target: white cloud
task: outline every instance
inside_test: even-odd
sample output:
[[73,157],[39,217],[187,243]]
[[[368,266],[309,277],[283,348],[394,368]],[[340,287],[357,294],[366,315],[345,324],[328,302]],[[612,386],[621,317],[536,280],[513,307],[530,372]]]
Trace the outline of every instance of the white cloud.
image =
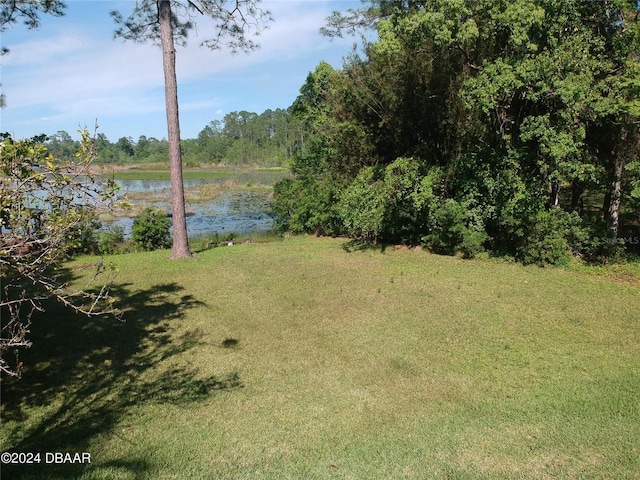
[[[164,122],[164,83],[161,49],[149,44],[138,44],[112,39],[113,26],[106,13],[114,4],[104,2],[95,25],[85,21],[73,23],[66,17],[50,22],[57,27],[8,38],[11,54],[3,58],[2,75],[3,93],[7,94],[8,106],[3,113],[3,123],[13,127],[33,122],[37,130],[44,119],[56,129],[74,128],[81,122],[95,119],[123,117],[123,124],[132,122],[137,115],[159,124]],[[225,50],[211,51],[200,45],[214,25],[200,18],[196,36],[191,38],[187,47],[177,49],[178,82],[185,97],[180,109],[185,112],[203,110],[211,115],[223,115],[222,106],[231,111],[251,107],[229,103],[229,97],[245,99],[248,105],[260,104],[253,95],[264,95],[264,89],[288,83],[294,72],[282,71],[285,63],[290,66],[295,62],[306,64],[313,58],[316,65],[326,51],[340,47],[340,42],[331,43],[317,33],[331,9],[326,2],[264,1],[264,7],[272,12],[275,20],[256,40],[262,47],[249,54],[241,53],[234,55]],[[342,51],[348,53],[347,41],[342,41]],[[98,11],[97,1],[94,14],[90,9],[89,21]],[[240,98],[236,92],[241,86],[245,90]]]
[[[121,45],[104,45],[88,39],[83,49],[76,49],[71,45],[58,37],[41,43],[59,43],[58,55],[44,58],[29,64],[24,63],[21,56],[16,66],[11,63],[13,57],[6,65],[4,71],[4,85],[9,96],[19,98],[22,106],[49,104],[67,107],[75,102],[108,95],[122,90],[153,87],[162,84],[162,72],[158,56],[151,55],[148,46],[132,45],[125,48]],[[16,50],[23,50],[21,45]]]
[[187,81],[233,71],[253,65],[267,64],[273,61],[280,61],[309,56],[310,52],[330,48],[329,41],[318,34],[328,12],[321,2],[308,2],[304,5],[299,2],[265,1],[265,7],[273,12],[275,21],[259,36],[255,38],[260,48],[247,54],[241,53],[234,54],[225,50],[212,51],[199,45],[208,38],[206,32],[212,28],[213,23],[201,19],[197,37],[191,38],[187,47],[177,51],[177,67],[180,80]]

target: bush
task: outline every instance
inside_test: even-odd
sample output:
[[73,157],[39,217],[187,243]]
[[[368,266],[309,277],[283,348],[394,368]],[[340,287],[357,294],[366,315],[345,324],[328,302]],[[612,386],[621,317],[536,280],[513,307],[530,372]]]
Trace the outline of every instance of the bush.
[[422,165],[422,161],[411,158],[404,158],[400,157],[386,167],[384,175],[385,193],[384,236],[393,241],[408,244],[419,244],[422,236],[428,231],[428,225],[430,216],[437,203],[437,196],[435,192],[439,187],[442,181],[442,171],[438,168],[430,168],[425,176]]
[[358,240],[370,243],[380,241],[398,242],[408,244],[417,244],[426,232],[430,213],[435,204],[434,186],[439,183],[440,175],[439,169],[431,169],[426,176],[421,171],[420,161],[410,158],[399,158],[382,170],[380,167],[369,167],[362,170],[343,194],[339,206],[339,212],[348,234]]
[[563,210],[554,208],[554,209],[539,212],[532,223],[524,244],[518,251],[519,256],[524,264],[553,265],[566,265],[570,260],[573,252],[579,250],[587,238],[587,234],[581,227],[581,219],[576,212],[569,213]]
[[350,237],[366,243],[374,243],[378,241],[384,228],[385,207],[386,197],[384,183],[376,178],[378,174],[374,167],[369,167],[360,171],[352,183],[343,193],[338,208],[339,215]]
[[579,250],[584,259],[588,262],[593,263],[606,263],[623,261],[625,254],[625,243],[619,239],[614,239],[613,234],[600,212],[586,212],[583,216],[583,221],[586,225],[584,228],[586,238],[581,243]]
[[82,218],[68,233],[66,240],[69,255],[84,254],[94,254],[96,250],[96,231],[101,228],[101,224],[97,219],[95,213],[91,212],[82,212]]
[[313,233],[319,235],[338,235],[342,233],[341,222],[336,209],[339,189],[338,185],[328,177],[313,179],[306,177],[302,177],[294,179],[287,178],[277,183],[274,187],[274,201],[272,205],[272,212],[275,218],[276,230],[281,232],[302,233]]
[[452,255],[461,251],[466,258],[472,258],[484,250],[484,243],[488,240],[488,236],[482,226],[480,221],[476,219],[475,211],[467,206],[453,199],[448,199],[434,210],[430,222],[430,233],[422,238],[426,246],[436,253]]
[[98,252],[102,255],[110,255],[119,253],[123,253],[128,250],[125,245],[124,230],[121,226],[115,225],[107,230],[99,232],[97,244]]
[[171,242],[170,227],[171,223],[164,212],[148,207],[142,213],[133,223],[132,232],[132,239],[134,244],[146,251],[161,249],[171,247],[172,241]]

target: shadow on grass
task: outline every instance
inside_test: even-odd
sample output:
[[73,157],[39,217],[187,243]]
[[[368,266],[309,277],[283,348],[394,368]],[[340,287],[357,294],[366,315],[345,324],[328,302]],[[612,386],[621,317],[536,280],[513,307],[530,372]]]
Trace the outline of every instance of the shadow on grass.
[[[160,374],[154,371],[162,361],[199,345],[199,331],[189,331],[177,339],[169,333],[170,324],[183,318],[186,311],[202,304],[175,283],[165,283],[143,291],[136,291],[132,285],[120,285],[111,289],[125,313],[123,321],[108,317],[90,319],[73,313],[56,302],[45,305],[45,313],[33,319],[31,339],[34,347],[20,355],[25,365],[22,380],[2,379],[2,398],[3,440],[7,450],[14,452],[41,452],[42,463],[34,465],[2,465],[2,478],[76,478],[96,466],[72,464],[58,465],[44,464],[45,452],[88,452],[94,437],[114,435],[113,429],[130,407],[150,402],[186,405],[206,399],[218,390],[240,387],[241,383],[237,373],[231,373],[223,378],[200,378],[196,368],[175,367]],[[144,459],[126,458],[116,466],[100,465],[98,469],[112,468],[128,470],[136,478],[150,468]]]
[[360,251],[378,251],[381,253],[385,253],[390,244],[377,242],[373,242],[355,238],[357,239],[352,239],[342,244],[342,248],[345,252],[350,253]]

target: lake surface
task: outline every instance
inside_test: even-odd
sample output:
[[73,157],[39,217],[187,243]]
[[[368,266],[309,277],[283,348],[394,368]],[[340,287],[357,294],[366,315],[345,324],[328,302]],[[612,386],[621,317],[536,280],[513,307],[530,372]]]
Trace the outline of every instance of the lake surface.
[[[238,234],[267,231],[273,227],[274,220],[270,213],[271,195],[272,191],[266,188],[254,189],[232,187],[223,189],[218,197],[209,201],[187,202],[187,228],[190,236],[211,235],[216,233],[221,235],[233,232]],[[144,199],[144,204],[169,212],[171,211],[170,180],[117,180],[121,193],[149,194],[151,199]],[[263,181],[254,175],[240,174],[238,178],[228,177],[213,179],[184,179],[185,190],[210,183],[221,184],[232,181],[241,186],[255,184],[272,185],[286,174],[280,172],[276,175],[271,172],[264,172]],[[120,225],[125,231],[126,236],[130,236],[134,218],[130,217],[121,217],[112,222],[104,222],[105,227],[112,225]]]

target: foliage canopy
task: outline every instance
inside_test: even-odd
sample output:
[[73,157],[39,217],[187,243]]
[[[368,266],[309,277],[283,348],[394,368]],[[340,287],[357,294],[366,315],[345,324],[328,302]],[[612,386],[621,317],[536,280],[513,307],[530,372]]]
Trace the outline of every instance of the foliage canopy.
[[[319,183],[330,185],[340,199],[333,234],[347,234],[368,242],[421,242],[437,251],[474,255],[483,250],[512,255],[528,263],[561,263],[571,252],[600,258],[615,238],[640,238],[637,161],[640,150],[640,25],[636,0],[596,2],[555,0],[407,1],[373,0],[368,7],[330,16],[326,34],[361,33],[373,26],[379,39],[364,43],[363,54],[351,54],[340,71],[321,63],[308,77],[293,108],[315,134],[292,164],[296,179],[276,193],[276,212],[289,193],[312,197]],[[431,185],[429,207],[417,208],[412,199],[425,182]],[[296,209],[283,209],[282,225],[297,215]],[[330,213],[331,209],[318,203],[314,207]],[[322,212],[306,212],[307,217],[322,216]],[[411,169],[398,168],[410,159]],[[298,201],[298,210],[309,204]]]
[[[94,210],[100,206],[107,208],[115,201],[116,184],[108,180],[101,184],[94,178],[89,168],[93,159],[93,143],[87,131],[83,131],[79,150],[71,161],[61,161],[50,154],[43,144],[44,137],[15,141],[7,134],[2,135],[0,141],[0,268],[2,279],[0,295],[0,312],[2,319],[0,338],[0,371],[12,375],[20,375],[20,363],[17,357],[19,350],[31,346],[27,336],[33,313],[42,310],[42,301],[54,298],[76,312],[91,316],[114,312],[110,301],[108,281],[96,290],[88,286],[79,290],[68,285],[68,272],[60,266],[71,254],[82,248],[88,233],[92,234],[95,227]],[[96,276],[107,269],[100,261],[95,266]],[[5,356],[15,352],[16,362],[11,364]]]

